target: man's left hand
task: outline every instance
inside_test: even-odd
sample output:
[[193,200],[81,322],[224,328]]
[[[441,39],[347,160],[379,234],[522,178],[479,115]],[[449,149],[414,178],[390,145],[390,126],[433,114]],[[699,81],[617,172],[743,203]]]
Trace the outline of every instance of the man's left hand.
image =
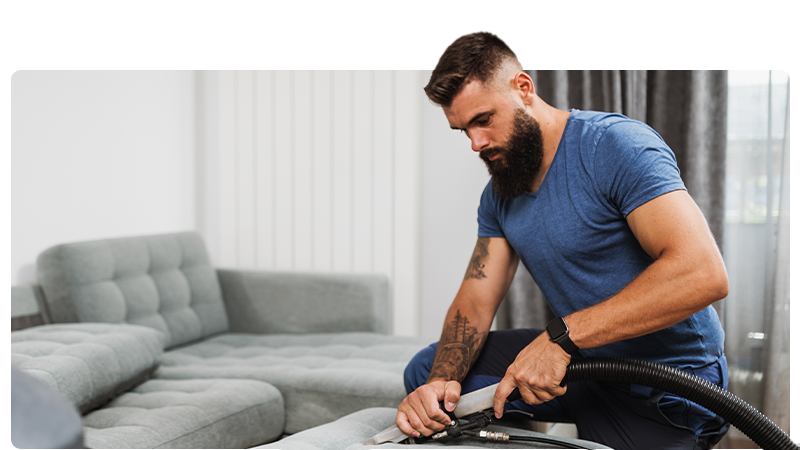
[[516,359],[509,367],[504,377],[499,384],[494,397],[494,411],[497,418],[502,417],[505,401],[515,387],[519,389],[520,395],[527,404],[540,404],[551,400],[566,393],[566,386],[561,386],[561,382],[566,374],[566,368],[572,358],[559,345],[551,341],[546,333],[543,333],[517,355]]

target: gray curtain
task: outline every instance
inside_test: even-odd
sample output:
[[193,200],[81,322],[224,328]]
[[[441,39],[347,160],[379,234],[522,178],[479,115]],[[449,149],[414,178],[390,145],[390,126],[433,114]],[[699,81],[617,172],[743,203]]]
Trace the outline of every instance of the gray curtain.
[[[616,112],[646,123],[658,132],[674,152],[687,190],[703,212],[721,249],[724,226],[725,153],[726,146],[727,71],[528,71],[533,80],[537,94],[550,105],[562,110],[575,109]],[[553,316],[532,276],[521,264],[516,276],[498,312],[497,327],[501,329],[527,327],[542,328]],[[721,304],[716,303],[720,318],[724,317]]]

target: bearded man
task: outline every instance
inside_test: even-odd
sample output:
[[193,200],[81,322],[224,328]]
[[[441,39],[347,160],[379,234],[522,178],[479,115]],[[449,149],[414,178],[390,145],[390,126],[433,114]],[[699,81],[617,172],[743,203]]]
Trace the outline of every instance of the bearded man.
[[[439,401],[451,412],[462,394],[499,382],[494,401],[495,416],[502,417],[506,398],[517,387],[522,397],[509,408],[531,412],[538,421],[576,423],[580,438],[602,443],[616,449],[711,448],[726,432],[729,424],[711,412],[681,398],[654,389],[617,383],[583,382],[561,387],[568,363],[575,357],[616,356],[651,361],[685,370],[726,389],[727,365],[723,350],[724,334],[712,303],[727,296],[728,282],[723,260],[701,212],[686,191],[673,154],[660,136],[646,125],[617,114],[555,109],[536,95],[534,85],[511,50],[497,37],[488,33],[475,33],[457,39],[443,54],[424,91],[433,102],[441,106],[452,129],[464,132],[492,175],[482,195],[478,212],[478,240],[465,277],[448,311],[439,342],[420,352],[407,366],[405,378],[408,395],[398,408],[396,424],[406,434],[425,437],[444,429],[451,419],[439,409]],[[489,331],[498,307],[507,291],[520,261],[529,269],[557,318],[543,330],[532,329]]]

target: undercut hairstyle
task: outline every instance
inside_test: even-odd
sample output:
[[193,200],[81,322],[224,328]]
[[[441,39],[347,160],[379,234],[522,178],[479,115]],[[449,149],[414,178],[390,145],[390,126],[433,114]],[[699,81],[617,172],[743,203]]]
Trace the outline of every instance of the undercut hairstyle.
[[516,56],[506,44],[495,35],[487,32],[477,32],[460,37],[449,46],[444,52],[432,73],[429,83],[424,89],[425,93],[432,102],[443,107],[449,107],[454,99],[468,83],[476,80],[482,83],[488,83],[510,59],[521,68]]

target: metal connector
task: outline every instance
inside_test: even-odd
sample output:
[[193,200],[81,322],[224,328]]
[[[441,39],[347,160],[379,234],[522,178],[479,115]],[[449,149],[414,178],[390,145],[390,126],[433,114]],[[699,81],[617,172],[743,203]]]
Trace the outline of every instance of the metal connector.
[[497,432],[481,430],[478,437],[484,438],[488,440],[503,441],[509,441],[510,435],[501,432]]

